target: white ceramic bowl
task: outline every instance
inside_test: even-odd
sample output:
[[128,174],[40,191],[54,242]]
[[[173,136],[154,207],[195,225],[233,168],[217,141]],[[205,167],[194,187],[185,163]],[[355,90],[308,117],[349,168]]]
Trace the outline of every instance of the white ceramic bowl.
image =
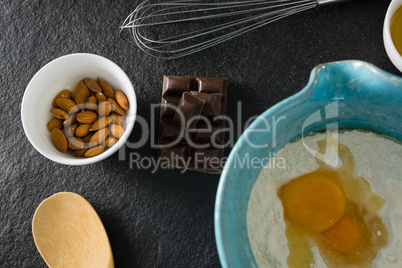
[[390,4],[385,17],[383,32],[383,38],[386,51],[392,63],[402,72],[402,57],[398,52],[392,40],[390,32],[390,22],[392,18],[392,17],[397,10],[398,8],[402,6],[402,0],[393,0]]
[[[98,55],[82,53],[63,56],[52,61],[40,69],[34,76],[29,83],[26,89],[22,100],[21,111],[22,122],[25,133],[29,140],[36,150],[49,159],[62,164],[71,165],[81,165],[93,163],[104,159],[110,156],[125,144],[133,128],[135,120],[137,107],[135,91],[131,82],[127,75],[120,67],[110,60]],[[130,108],[126,111],[125,124],[125,133],[116,144],[99,155],[91,158],[79,158],[75,157],[71,154],[58,151],[52,143],[47,125],[48,121],[53,117],[50,113],[52,100],[61,90],[66,89],[72,91],[78,81],[87,77],[95,79],[101,77],[107,81],[113,89],[121,89],[126,95],[130,104]]]

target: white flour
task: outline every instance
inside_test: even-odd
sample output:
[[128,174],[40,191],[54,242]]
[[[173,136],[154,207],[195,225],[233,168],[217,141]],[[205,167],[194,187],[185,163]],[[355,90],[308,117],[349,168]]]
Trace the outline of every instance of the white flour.
[[[248,234],[251,246],[257,263],[260,268],[267,267],[276,267],[280,268],[287,267],[287,258],[289,254],[285,232],[285,222],[283,218],[283,209],[282,204],[276,193],[278,188],[292,179],[306,173],[312,172],[318,168],[315,158],[306,150],[301,139],[288,144],[277,152],[275,156],[284,158],[286,162],[286,168],[282,169],[274,168],[263,168],[252,190],[248,206],[247,217]],[[383,220],[389,232],[388,245],[379,251],[376,258],[373,262],[372,267],[391,268],[402,267],[402,145],[391,140],[379,136],[373,133],[354,130],[339,133],[339,142],[347,146],[353,155],[355,163],[355,174],[364,178],[371,184],[372,190],[382,196],[386,201],[385,206],[379,211],[379,215]],[[317,141],[326,139],[326,133],[319,133],[304,138],[304,142],[311,148],[318,151]],[[317,248],[312,248],[315,263],[311,266],[316,268],[327,267],[322,259]],[[265,166],[269,167],[269,163]]]

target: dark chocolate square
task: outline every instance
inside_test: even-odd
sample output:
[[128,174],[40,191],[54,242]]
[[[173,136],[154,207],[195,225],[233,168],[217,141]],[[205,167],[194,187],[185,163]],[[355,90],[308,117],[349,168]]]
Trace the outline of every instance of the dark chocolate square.
[[[164,80],[162,94],[159,136],[158,143],[165,146],[159,150],[159,158],[168,162],[168,166],[187,169],[207,173],[220,174],[223,168],[222,162],[225,132],[225,123],[227,95],[227,78],[205,78],[170,76],[164,76]],[[168,143],[169,147],[165,148]],[[183,118],[179,114],[183,114]]]
[[222,97],[222,93],[207,93],[194,91],[190,91],[190,93],[198,98],[203,99],[205,102],[204,107],[202,111],[203,114],[210,115],[215,115],[219,114],[221,106]]
[[199,98],[187,92],[184,92],[181,98],[172,121],[178,124],[187,128],[192,128],[196,125],[198,121],[198,117],[200,116],[204,106],[205,100]]
[[194,90],[196,85],[195,83],[195,79],[192,77],[188,77],[168,76],[164,76],[164,84],[163,91],[162,93],[164,97],[167,96],[179,96],[179,97],[185,92]]
[[168,120],[162,120],[160,121],[159,138],[166,141],[173,141],[184,135],[182,132],[185,129],[182,129],[180,125],[175,124],[171,119],[166,119]]

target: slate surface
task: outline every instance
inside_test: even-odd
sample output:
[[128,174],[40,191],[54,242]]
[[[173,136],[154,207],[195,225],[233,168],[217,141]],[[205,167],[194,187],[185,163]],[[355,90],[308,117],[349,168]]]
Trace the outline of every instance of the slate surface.
[[[238,112],[236,103],[242,101],[241,118],[243,122],[303,88],[308,80],[311,69],[318,64],[337,60],[356,59],[368,61],[389,72],[401,75],[386,56],[382,41],[382,26],[389,1],[363,0],[310,10],[265,27],[199,54],[172,61],[158,60],[145,55],[134,46],[118,38],[118,29],[125,18],[140,1],[105,0],[99,1],[43,1],[33,0],[27,1],[1,0],[0,5],[0,70],[1,108],[0,163],[1,167],[0,190],[0,267],[45,267],[44,263],[35,247],[31,232],[31,222],[34,211],[43,199],[59,191],[71,191],[82,195],[95,207],[109,235],[117,267],[220,267],[215,241],[213,225],[215,196],[220,176],[188,172],[181,174],[179,170],[160,170],[154,174],[150,169],[130,168],[129,155],[134,151],[127,150],[122,161],[117,153],[102,162],[85,166],[67,166],[55,163],[40,155],[29,142],[23,131],[20,116],[20,105],[25,88],[34,74],[44,65],[59,56],[79,52],[95,53],[107,57],[119,65],[128,75],[135,87],[138,99],[138,114],[150,121],[150,104],[159,103],[163,74],[217,77],[227,77],[229,81],[228,115],[234,118]],[[134,152],[144,157],[154,156],[148,143]],[[136,127],[129,140],[134,141],[142,130]]]

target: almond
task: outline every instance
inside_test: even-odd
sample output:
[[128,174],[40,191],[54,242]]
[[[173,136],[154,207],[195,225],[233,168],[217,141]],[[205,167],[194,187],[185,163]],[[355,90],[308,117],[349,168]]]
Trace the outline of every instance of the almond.
[[105,116],[100,118],[91,125],[89,129],[91,131],[96,131],[107,126],[112,122],[112,118],[108,116]]
[[94,133],[94,134],[89,141],[89,146],[92,147],[98,145],[104,141],[105,140],[109,133],[109,127],[108,127],[101,129]]
[[98,78],[98,84],[99,84],[101,88],[103,93],[109,98],[115,98],[115,94],[113,90],[107,82],[102,78]]
[[91,123],[95,122],[98,118],[98,114],[92,111],[84,111],[77,114],[77,121],[81,123]]
[[85,108],[88,110],[96,111],[97,107],[97,100],[95,96],[89,96],[87,100]]
[[84,148],[84,143],[80,138],[76,137],[70,137],[68,140],[68,148],[72,149],[73,150],[79,150]]
[[74,124],[77,123],[77,113],[75,113],[65,120],[64,119],[63,126],[68,128],[69,127]]
[[106,147],[110,147],[114,145],[118,142],[118,139],[114,137],[110,137],[110,136],[106,138],[104,142],[104,143]]
[[76,92],[83,83],[84,85],[84,79],[83,79],[79,81],[76,85],[73,91],[72,95],[75,95]]
[[110,115],[110,116],[112,119],[112,121],[114,124],[123,125],[124,121],[124,120],[123,116],[121,116],[114,112],[113,111]]
[[122,126],[116,124],[112,124],[111,126],[110,124],[110,131],[113,136],[119,139],[123,136],[124,132],[124,130]]
[[101,88],[97,82],[91,78],[86,78],[84,81],[84,82],[88,88],[92,91],[97,93],[100,92],[101,92]]
[[96,98],[99,103],[103,101],[106,101],[107,99],[107,98],[103,93],[99,92],[98,94],[97,92],[95,96]]
[[103,146],[96,146],[98,147],[90,148],[84,155],[87,157],[92,157],[96,156],[100,154],[104,151],[105,147]]
[[89,134],[83,137],[82,140],[86,143],[88,143],[93,135],[95,133],[89,133]]
[[68,114],[63,110],[59,108],[54,108],[50,109],[51,114],[55,117],[59,119],[66,119],[68,118]]
[[107,116],[111,113],[112,108],[112,104],[108,101],[101,101],[98,106],[97,111],[100,117]]
[[72,114],[78,111],[78,108],[74,101],[70,100],[72,99],[62,98],[58,98],[56,101],[57,105],[63,110],[69,114]]
[[98,155],[105,151],[105,147],[113,147],[123,135],[125,131],[123,127],[125,120],[126,110],[129,109],[129,104],[126,94],[121,90],[114,91],[110,85],[102,78],[94,79],[88,77],[79,81],[72,92],[66,89],[59,92],[52,101],[52,108],[50,112],[54,117],[48,122],[47,126],[50,132],[52,141],[55,147],[60,151],[65,152],[69,149],[72,149],[72,155],[78,157],[86,156],[91,157]]
[[55,96],[55,97],[53,101],[52,100],[52,105],[53,107],[57,107],[56,99],[57,100],[59,98],[66,98],[71,99],[72,97],[72,95],[70,91],[66,89],[61,91]]
[[62,152],[66,152],[67,150],[67,140],[61,129],[57,128],[54,128],[51,132],[51,139],[53,143],[58,150]]
[[117,102],[124,110],[128,110],[129,106],[129,103],[127,98],[124,92],[120,90],[116,90],[115,93],[115,98]]
[[78,128],[78,123],[77,125],[76,123],[72,125],[67,128],[67,130],[65,127],[65,132],[64,130],[66,137],[70,137],[74,136],[77,128]]
[[125,112],[117,102],[113,99],[109,98],[108,100],[112,105],[112,111],[113,111],[120,115],[125,116]]
[[56,118],[53,118],[48,122],[47,127],[50,132],[51,131],[56,128],[61,129],[63,126],[63,120],[61,119]]
[[91,124],[87,123],[88,124],[82,124],[76,129],[75,134],[78,137],[83,137],[89,134],[90,132],[90,130]]
[[74,101],[77,105],[82,104],[84,104],[87,100],[89,96],[89,91],[86,85],[85,84],[81,84],[72,96]]
[[90,149],[88,148],[82,148],[84,149],[74,150],[72,154],[73,154],[73,156],[77,157],[81,157],[85,155],[85,153]]

